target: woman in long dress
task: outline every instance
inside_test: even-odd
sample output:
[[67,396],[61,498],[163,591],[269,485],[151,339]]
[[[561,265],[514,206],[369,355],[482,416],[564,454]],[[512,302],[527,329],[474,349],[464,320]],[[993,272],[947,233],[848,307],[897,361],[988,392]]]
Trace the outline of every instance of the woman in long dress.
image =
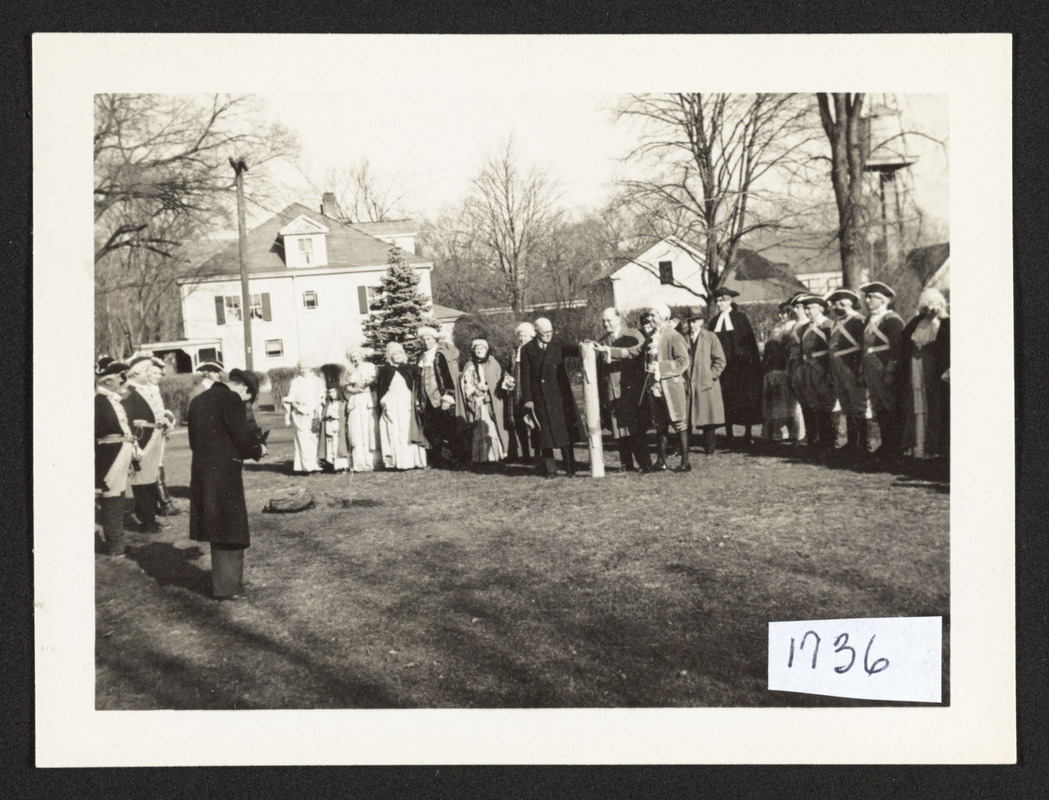
[[321,425],[321,412],[326,390],[324,380],[314,373],[306,360],[300,360],[298,364],[299,375],[292,380],[288,392],[283,401],[286,412],[286,423],[294,426],[294,456],[293,473],[317,473],[321,468],[318,459],[318,437]]
[[462,392],[466,405],[467,420],[472,424],[471,460],[476,464],[499,462],[506,457],[508,445],[508,434],[504,422],[504,404],[505,390],[503,369],[497,360],[490,356],[490,349],[488,341],[480,337],[471,343],[471,360],[467,364],[461,375]]
[[343,388],[347,401],[347,430],[351,451],[351,468],[353,472],[371,471],[382,461],[377,444],[379,439],[378,420],[375,409],[376,403],[375,398],[376,366],[365,360],[363,349],[350,350],[347,354],[350,365]]
[[422,430],[422,423],[419,410],[414,402],[413,388],[420,379],[420,368],[408,364],[405,351],[401,343],[391,342],[386,347],[387,364],[379,368],[376,381],[378,403],[380,411],[380,444],[384,466],[388,469],[402,470],[426,467],[426,452],[427,442]]
[[943,456],[949,454],[950,414],[949,372],[950,365],[949,320],[946,300],[938,290],[929,288],[923,291],[919,297],[918,315],[907,325],[902,334],[903,346],[901,365],[910,379],[908,389],[904,397],[905,414],[904,442],[912,451],[913,457],[919,459]]

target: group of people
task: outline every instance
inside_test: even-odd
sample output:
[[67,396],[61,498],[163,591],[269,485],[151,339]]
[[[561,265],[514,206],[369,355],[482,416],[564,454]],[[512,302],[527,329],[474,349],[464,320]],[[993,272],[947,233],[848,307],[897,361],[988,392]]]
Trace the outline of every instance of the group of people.
[[[691,471],[689,436],[698,432],[704,453],[714,454],[720,427],[729,446],[736,444],[735,429],[742,426],[742,444],[751,444],[755,425],[767,441],[804,442],[818,450],[834,450],[841,416],[846,425],[845,453],[869,452],[868,419],[877,420],[881,443],[874,455],[897,460],[907,448],[917,458],[946,455],[949,429],[949,320],[943,295],[932,289],[921,294],[919,315],[907,325],[891,307],[893,289],[877,281],[860,288],[870,313],[861,315],[860,294],[841,288],[824,297],[801,292],[779,306],[780,318],[762,352],[748,317],[733,302],[738,293],[725,287],[712,293],[717,307],[708,320],[703,298],[674,318],[666,305],[656,302],[641,312],[638,329],[626,327],[616,308],[602,313],[603,336],[591,343],[597,353],[602,427],[615,439],[625,471],[667,472],[669,448],[681,453],[674,471]],[[359,349],[348,352],[349,368],[339,385],[327,385],[303,361],[284,401],[288,424],[295,427],[295,472],[404,469],[468,462],[483,468],[502,462],[534,463],[539,473],[552,477],[561,468],[569,476],[577,471],[573,446],[588,439],[573,391],[566,359],[580,356],[580,345],[557,338],[548,318],[517,326],[516,347],[501,362],[486,338],[475,339],[464,362],[451,339],[426,326],[417,331],[424,352],[411,363],[401,343],[389,343],[384,364],[376,369]],[[647,437],[654,430],[654,461]]]
[[[123,532],[125,527],[144,533],[156,533],[169,526],[159,518],[179,513],[167,490],[163,464],[166,440],[175,423],[174,413],[166,409],[158,386],[165,369],[163,360],[140,353],[125,363],[104,355],[95,364],[95,481],[96,495],[104,536],[104,549],[112,555],[123,554]],[[133,513],[127,519],[124,498],[129,486],[133,497]]]
[[[950,356],[949,323],[946,299],[937,289],[928,288],[919,295],[917,315],[908,324],[890,307],[896,293],[883,282],[871,282],[860,288],[869,311],[865,317],[860,311],[860,295],[850,289],[838,289],[823,297],[801,292],[780,306],[780,319],[765,347],[765,434],[774,439],[785,427],[790,441],[807,440],[809,444],[827,452],[835,447],[838,430],[835,412],[845,418],[846,431],[845,453],[872,453],[889,461],[898,461],[907,451],[916,459],[943,457],[949,454],[950,399],[949,388]],[[881,446],[871,452],[868,422],[877,421]]]

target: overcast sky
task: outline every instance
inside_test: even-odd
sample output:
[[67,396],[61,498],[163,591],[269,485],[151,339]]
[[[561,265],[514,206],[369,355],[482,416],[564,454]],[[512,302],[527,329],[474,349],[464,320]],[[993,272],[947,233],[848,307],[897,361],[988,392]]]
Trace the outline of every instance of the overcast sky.
[[[278,175],[287,186],[287,201],[297,200],[313,208],[319,204],[319,194],[309,184],[324,188],[327,170],[350,165],[367,156],[377,176],[405,188],[404,212],[416,216],[434,216],[442,206],[462,199],[484,153],[512,134],[523,163],[543,166],[561,183],[566,208],[598,208],[611,193],[623,157],[636,142],[637,128],[626,121],[616,122],[611,111],[619,99],[617,95],[569,94],[319,94],[265,95],[271,113],[299,135],[303,152],[296,166],[284,166]],[[912,170],[916,202],[935,218],[948,220],[948,163],[946,150],[920,137],[909,137],[908,149],[921,157]],[[950,122],[946,95],[897,95],[904,125],[946,141]]]

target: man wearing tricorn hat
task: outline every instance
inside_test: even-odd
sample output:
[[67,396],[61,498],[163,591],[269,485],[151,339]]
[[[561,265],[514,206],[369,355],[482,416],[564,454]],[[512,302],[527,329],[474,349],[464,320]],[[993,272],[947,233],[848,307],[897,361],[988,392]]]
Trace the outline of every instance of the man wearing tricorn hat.
[[94,402],[95,462],[95,488],[98,498],[104,542],[103,553],[121,558],[124,554],[123,515],[124,494],[133,468],[132,462],[136,452],[136,440],[122,402],[123,396],[121,389],[125,382],[125,375],[128,365],[107,356],[101,356],[95,366],[96,393]]
[[705,327],[704,321],[705,301],[699,300],[682,318],[690,355],[689,380],[689,425],[701,429],[704,452],[708,455],[714,454],[716,447],[716,428],[725,424],[725,413],[719,377],[727,364],[719,338]]
[[888,307],[896,293],[883,282],[871,282],[860,287],[870,310],[864,331],[862,369],[872,410],[877,421],[882,443],[877,452],[878,457],[896,460],[902,453],[902,417],[899,393],[903,319]]
[[726,422],[726,437],[731,444],[734,439],[733,425],[742,425],[744,429],[743,444],[751,444],[751,426],[762,422],[762,400],[763,378],[759,349],[751,324],[745,314],[736,308],[732,298],[739,297],[739,292],[722,286],[713,292],[717,313],[710,319],[709,328],[719,337],[726,359],[726,367],[720,379],[725,408]]
[[846,450],[854,452],[865,452],[867,444],[866,415],[867,400],[861,372],[862,349],[864,334],[864,319],[858,312],[859,296],[849,289],[837,289],[826,296],[836,318],[829,340],[831,374],[838,402],[846,419],[847,433]]
[[800,397],[803,406],[808,408],[814,427],[810,430],[809,443],[822,450],[833,449],[835,437],[831,414],[837,401],[830,372],[829,340],[833,322],[824,314],[828,302],[816,295],[806,295],[797,301],[804,306],[809,322],[802,336],[801,347],[801,361],[799,371]]
[[251,372],[235,369],[230,371],[227,382],[215,384],[191,401],[188,414],[189,442],[192,453],[190,495],[190,539],[211,543],[212,591],[215,599],[235,599],[243,596],[243,555],[250,542],[242,474],[242,461],[248,458],[258,460],[266,454],[266,447],[250,430],[244,404],[255,400],[259,389],[258,378]]
[[163,435],[168,424],[158,390],[155,398],[151,397],[149,374],[154,367],[152,355],[138,354],[130,359],[127,372],[128,390],[123,403],[141,454],[131,484],[134,500],[134,510],[141,533],[157,533],[170,525],[157,522],[157,512],[159,504],[158,482],[162,451]]

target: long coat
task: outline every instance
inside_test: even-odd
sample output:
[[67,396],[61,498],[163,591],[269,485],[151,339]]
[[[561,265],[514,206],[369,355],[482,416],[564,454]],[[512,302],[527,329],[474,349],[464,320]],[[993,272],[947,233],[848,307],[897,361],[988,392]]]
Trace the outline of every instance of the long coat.
[[[467,420],[475,427],[486,422],[483,405],[489,405],[496,429],[487,432],[499,438],[504,453],[508,447],[509,435],[506,423],[506,407],[508,394],[502,386],[504,373],[502,366],[494,357],[489,356],[480,364],[472,360],[465,365],[460,377],[460,392],[464,399]],[[479,388],[478,372],[483,372],[486,390],[482,395]]]
[[799,398],[803,406],[829,412],[834,408],[837,398],[830,370],[829,341],[833,323],[829,318],[824,317],[817,323],[811,323],[806,327],[802,336],[802,359],[800,367],[800,389]]
[[689,398],[689,411],[690,425],[695,427],[710,426],[719,426],[725,424],[725,412],[719,378],[725,368],[726,359],[718,337],[705,328],[697,327],[691,338],[689,380],[690,387]]
[[540,425],[539,437],[539,447],[545,449],[567,447],[573,443],[585,440],[579,412],[576,406],[567,370],[564,361],[566,356],[579,356],[579,346],[552,339],[544,350],[536,337],[521,349],[521,395],[522,403],[532,402]]
[[659,331],[659,340],[654,355],[650,350],[651,340],[647,339],[642,343],[628,348],[611,348],[610,353],[612,358],[626,359],[639,358],[644,371],[641,396],[643,403],[653,386],[652,374],[646,368],[654,362],[658,362],[659,382],[662,398],[652,396],[653,401],[664,403],[671,422],[685,421],[688,416],[688,372],[690,364],[689,346],[684,337],[669,325]]
[[250,540],[242,475],[243,460],[249,458],[257,460],[262,456],[261,444],[249,427],[243,400],[224,383],[217,383],[190,402],[188,414],[189,441],[192,454],[190,492],[190,536],[192,540],[248,547]]
[[416,366],[404,363],[395,367],[390,364],[384,364],[378,368],[376,383],[376,395],[377,403],[381,410],[381,402],[389,389],[392,380],[395,373],[400,373],[407,386],[412,392],[412,410],[409,429],[409,443],[429,447],[429,442],[424,433],[421,405],[421,393],[415,389],[422,382],[421,369]]
[[933,454],[943,454],[949,451],[950,417],[950,385],[943,377],[950,367],[950,317],[941,317],[935,341],[921,349],[914,345],[913,336],[923,317],[919,316],[911,320],[902,332],[901,365],[910,378],[903,396],[903,407],[907,414],[905,426],[905,442],[910,446],[916,445],[915,418],[916,406],[923,403],[926,416],[926,451]]
[[864,347],[862,361],[863,377],[873,411],[893,413],[899,410],[902,378],[901,367],[903,320],[896,312],[888,310],[879,317],[869,317],[864,331]]
[[[130,429],[125,429],[119,416],[124,410],[123,405],[111,395],[99,390],[94,399],[95,422],[94,426],[95,442],[95,488],[104,491],[124,491],[128,471],[124,470],[120,485],[109,486],[105,480],[106,476],[118,458],[126,449],[130,450],[132,446],[126,439],[130,434]],[[124,453],[124,458],[129,460],[130,456]],[[125,414],[124,424],[128,423]]]
[[[641,398],[644,373],[642,361],[638,358],[606,360],[598,358],[598,383],[601,406],[605,416],[605,426],[611,431],[613,438],[618,439],[644,432],[637,430],[637,411]],[[603,345],[619,348],[629,348],[642,343],[644,339],[642,332],[629,328],[622,328],[614,337],[611,333],[604,334],[598,342]]]
[[720,314],[714,314],[707,327],[719,337],[726,360],[726,366],[720,379],[727,421],[730,424],[750,425],[762,422],[763,374],[760,354],[756,338],[749,320],[744,313],[733,307],[728,314],[733,330],[715,331]]
[[864,416],[866,408],[866,392],[861,377],[861,362],[864,331],[864,321],[862,316],[858,313],[836,321],[830,335],[828,345],[830,352],[830,366],[833,383],[838,400],[844,413],[853,418]]

